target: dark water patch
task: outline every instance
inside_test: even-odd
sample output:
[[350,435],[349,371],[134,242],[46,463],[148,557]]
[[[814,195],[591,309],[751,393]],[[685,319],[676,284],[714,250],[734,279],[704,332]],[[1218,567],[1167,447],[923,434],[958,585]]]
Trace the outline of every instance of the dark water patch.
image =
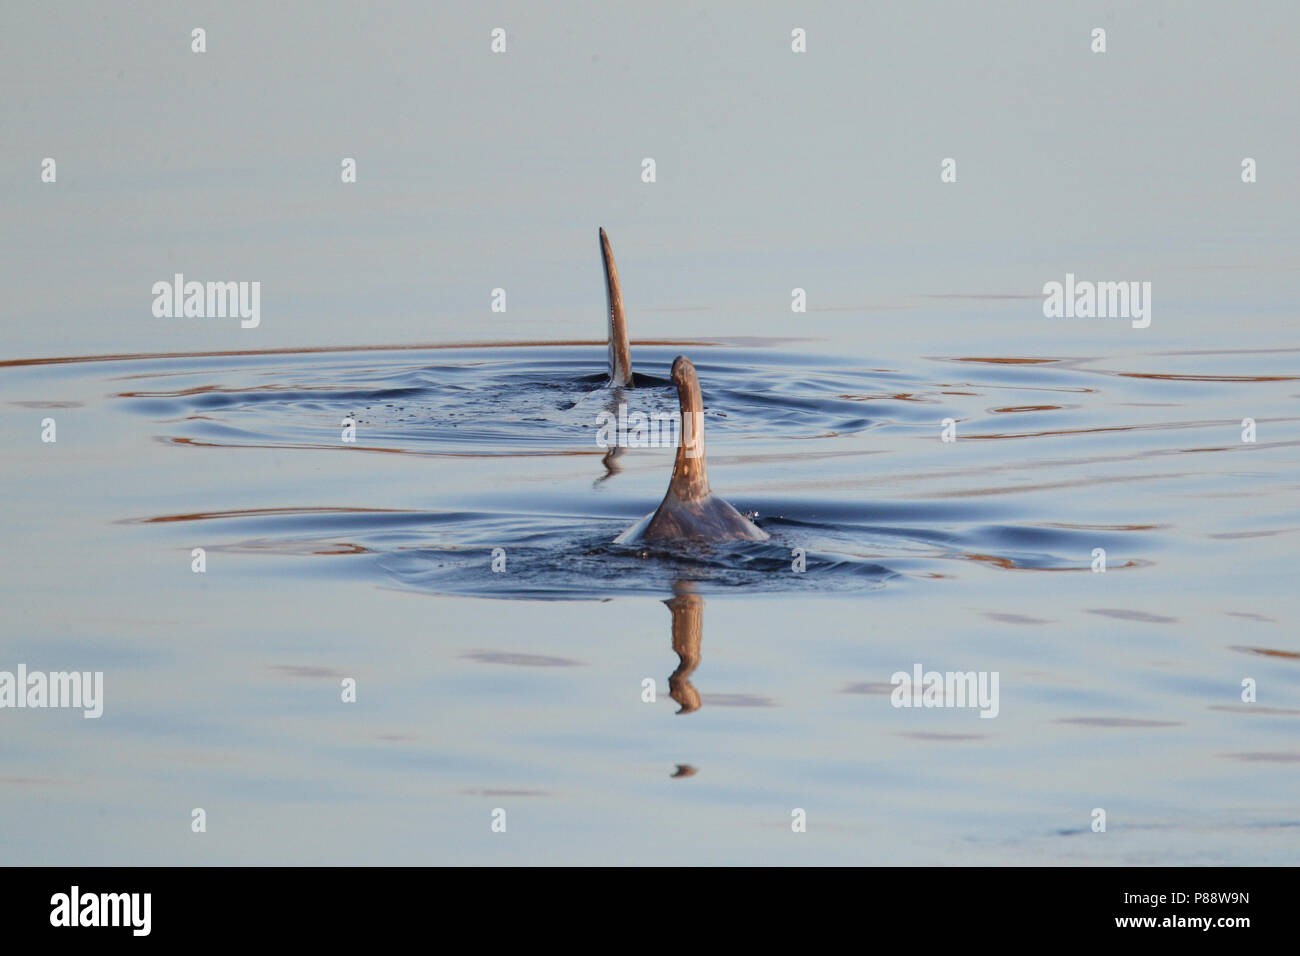
[[[538,445],[594,446],[603,415],[670,417],[677,413],[677,399],[666,373],[678,348],[644,347],[636,355],[633,388],[609,388],[604,348],[464,349],[449,362],[447,352],[432,353],[424,363],[414,363],[408,353],[393,354],[393,362],[376,364],[369,355],[347,361],[308,353],[222,371],[219,381],[212,370],[161,370],[154,386],[138,380],[115,394],[135,414],[193,424],[203,415],[208,425],[189,424],[179,438],[239,437],[243,443],[265,447],[313,447],[339,443],[343,418],[355,421],[358,444],[390,444],[407,449],[490,444],[508,448]],[[693,349],[703,385],[706,424],[711,432],[772,438],[854,434],[891,421],[889,403],[864,416],[858,394],[877,391],[883,374],[826,358],[792,357],[740,350],[717,353]]]
[[1033,626],[1039,626],[1053,623],[1052,620],[1011,613],[999,612],[982,612],[983,616],[999,623]]
[[1294,708],[1282,708],[1243,703],[1235,705],[1211,705],[1206,709],[1248,716],[1252,715],[1267,716],[1300,716],[1300,709]]
[[921,294],[920,297],[925,298],[945,300],[945,299],[968,300],[1041,300],[1042,295],[1038,293],[934,293],[930,294]]
[[1179,619],[1176,618],[1128,609],[1103,609],[1087,609],[1086,613],[1109,617],[1133,622],[1167,624],[1177,623]]
[[1041,405],[1028,405],[993,407],[986,410],[991,414],[1019,414],[1048,411],[1054,411],[1078,409],[1083,406],[1077,405],[1039,404]]
[[1300,763],[1300,752],[1294,751],[1292,752],[1245,752],[1220,754],[1224,758],[1247,762],[1280,763],[1286,764]]
[[273,553],[273,554],[306,556],[354,555],[371,553],[372,549],[354,542],[325,538],[310,537],[291,540],[275,538],[248,539],[227,544],[209,545],[206,550],[213,553],[242,554]]
[[743,693],[709,693],[702,696],[702,701],[711,706],[716,706],[742,708],[770,708],[778,706],[774,699],[760,695]]
[[1132,718],[1108,717],[1074,717],[1057,719],[1055,723],[1107,728],[1161,728],[1179,726],[1183,726],[1182,722],[1155,720]]
[[999,546],[1025,552],[1076,552],[1080,561],[1090,562],[1092,549],[1099,546],[1109,548],[1133,543],[1091,531],[1087,532],[1069,529],[1011,524],[1000,524],[979,527],[962,539],[977,542],[984,546],[993,543]]
[[[1124,823],[1108,822],[1108,831],[1122,832],[1127,831],[1149,832],[1172,831],[1180,831],[1191,834],[1209,831],[1246,831],[1300,828],[1300,820],[1273,820],[1230,822],[1224,821],[1216,814],[1215,823],[1208,825],[1198,824],[1150,823]],[[1056,835],[1061,836],[1095,835],[1090,826],[1057,830]]]
[[584,662],[561,657],[520,653],[484,650],[464,653],[460,657],[482,663],[528,667],[572,667],[585,666]]
[[1292,533],[1295,529],[1289,528],[1267,530],[1234,532],[1212,533],[1206,536],[1216,540],[1232,540],[1271,537],[1276,535]]
[[435,451],[396,447],[373,446],[358,444],[280,444],[203,441],[192,438],[169,436],[158,436],[157,440],[164,443],[197,448],[267,450],[265,449],[329,451],[364,453],[397,454],[417,457],[479,459],[571,456],[593,456],[600,457],[604,454],[598,450],[585,450],[561,449],[546,451],[501,450],[495,447],[478,450],[450,451]]
[[1259,647],[1233,646],[1228,650],[1244,653],[1284,659],[1296,660],[1300,660],[1300,652],[1277,649]]
[[1253,383],[1289,381],[1297,380],[1298,376],[1268,375],[1233,375],[1146,373],[1129,372],[1105,372],[1101,374],[1112,374],[1116,376],[1176,382]]
[[418,514],[414,512],[378,508],[306,506],[302,507],[270,507],[183,513],[127,519],[122,519],[119,523],[129,524],[136,523],[166,523],[196,521],[259,518],[279,516],[309,515],[314,516],[356,514],[374,515],[389,514]]
[[846,685],[840,692],[844,694],[867,695],[878,695],[887,696],[892,693],[897,685],[881,682],[860,682]]
[[852,555],[806,554],[806,572],[793,573],[789,549],[764,543],[693,550],[630,548],[611,544],[612,533],[594,539],[589,534],[570,547],[515,545],[506,548],[506,572],[493,572],[491,551],[425,547],[393,551],[380,557],[376,566],[394,581],[414,590],[511,599],[604,599],[615,594],[662,595],[683,582],[692,582],[703,594],[737,590],[752,593],[797,591],[824,592],[878,589],[897,574],[884,565]]
[[[1199,421],[1120,424],[1116,425],[1027,431],[1022,432],[962,433],[961,438],[965,440],[991,440],[1060,437],[1143,431],[1164,431],[1194,429],[1206,429],[1215,427],[1226,428],[1240,423],[1229,421]],[[1179,451],[1220,451],[1232,446],[1215,446],[1205,448],[1183,449]]]
[[1064,530],[1087,531],[1145,531],[1158,530],[1166,526],[1153,524],[1086,524],[1055,522],[1043,523],[1043,527],[1059,528]]
[[312,665],[272,665],[267,669],[281,675],[300,678],[340,678],[346,676],[343,672],[329,668]]
[[[1107,821],[1108,832],[1115,831],[1164,831],[1180,829],[1186,829],[1175,824],[1161,823],[1118,823]],[[1080,827],[1056,830],[1056,836],[1072,836],[1095,833],[1090,827]]]
[[965,357],[948,359],[943,357],[935,357],[939,361],[949,361],[971,363],[1001,365],[1028,365],[1059,364],[1066,363],[1068,359],[1060,358],[1001,357]]
[[[127,519],[129,523],[173,526],[190,548],[189,522],[203,523],[205,547],[215,552],[266,554],[351,561],[351,573],[425,592],[514,599],[600,599],[619,594],[660,594],[680,582],[693,582],[705,592],[804,593],[873,590],[903,576],[936,575],[939,561],[976,561],[997,569],[1090,572],[1090,558],[1076,531],[978,523],[964,530],[948,530],[984,513],[968,503],[879,503],[843,500],[735,499],[772,536],[769,541],[707,545],[619,545],[614,539],[656,505],[587,495],[558,494],[535,502],[533,512],[509,509],[518,496],[481,494],[478,507],[443,511],[366,507],[292,506],[202,511]],[[1113,570],[1138,562],[1113,562]]]

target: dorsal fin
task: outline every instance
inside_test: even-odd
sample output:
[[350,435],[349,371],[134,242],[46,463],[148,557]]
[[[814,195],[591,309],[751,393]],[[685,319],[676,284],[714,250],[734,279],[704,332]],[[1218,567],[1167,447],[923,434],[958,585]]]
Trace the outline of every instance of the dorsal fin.
[[681,439],[678,444],[672,477],[667,495],[683,501],[701,500],[710,494],[707,473],[702,396],[696,371],[691,361],[684,356],[677,356],[671,370],[671,379],[677,387],[681,418]]
[[695,368],[688,358],[679,355],[672,365],[671,378],[677,388],[682,421],[681,438],[676,451],[673,473],[668,489],[655,512],[625,531],[615,539],[615,544],[634,544],[644,542],[684,542],[767,541],[770,536],[722,498],[712,495],[708,483],[704,436],[702,397]]
[[620,284],[610,242],[602,226],[598,232],[606,281],[608,322],[610,384],[617,386],[632,386],[632,371],[628,338]]

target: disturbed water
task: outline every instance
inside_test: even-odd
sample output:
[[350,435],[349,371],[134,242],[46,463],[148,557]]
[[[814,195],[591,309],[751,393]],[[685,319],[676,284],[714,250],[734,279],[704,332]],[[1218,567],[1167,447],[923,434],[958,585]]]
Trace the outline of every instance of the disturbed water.
[[[12,710],[0,748],[5,815],[34,825],[0,829],[0,854],[9,862],[1293,862],[1300,839],[1300,650],[1294,587],[1300,351],[1293,348],[993,355],[945,350],[853,356],[809,340],[758,338],[634,344],[635,389],[605,387],[603,345],[574,343],[101,357],[4,363],[0,376],[8,464],[2,668],[104,670],[105,715]],[[772,535],[770,542],[700,548],[626,547],[612,539],[659,503],[671,470],[672,448],[598,448],[601,410],[676,411],[666,369],[679,352],[694,359],[704,391],[711,486]],[[891,675],[914,668],[999,673],[999,712],[891,707]],[[493,839],[488,814],[506,808],[514,840]],[[191,838],[193,807],[207,811],[208,840]],[[792,809],[807,810],[809,831],[791,840]],[[57,443],[38,441],[44,418],[57,420]],[[1092,833],[1093,809],[1106,809],[1107,833]],[[106,829],[74,811],[92,801]],[[206,572],[192,573],[193,548],[205,549]],[[357,702],[339,700],[346,679],[356,680]],[[1244,679],[1256,682],[1258,701],[1242,702]]]

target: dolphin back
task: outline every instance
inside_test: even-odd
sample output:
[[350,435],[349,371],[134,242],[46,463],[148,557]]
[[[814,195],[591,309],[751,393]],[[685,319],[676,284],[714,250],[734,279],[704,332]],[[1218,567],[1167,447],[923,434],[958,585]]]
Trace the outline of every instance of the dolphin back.
[[676,452],[673,474],[667,491],[657,510],[615,539],[615,543],[765,541],[771,537],[723,499],[712,494],[709,487],[705,451],[703,402],[697,374],[693,364],[686,356],[678,356],[673,364],[670,375],[677,388],[682,421],[682,436]]
[[722,498],[709,494],[699,498],[683,499],[670,495],[663,501],[657,511],[626,531],[614,541],[619,544],[666,542],[696,542],[701,543],[735,541],[766,541],[771,537]]

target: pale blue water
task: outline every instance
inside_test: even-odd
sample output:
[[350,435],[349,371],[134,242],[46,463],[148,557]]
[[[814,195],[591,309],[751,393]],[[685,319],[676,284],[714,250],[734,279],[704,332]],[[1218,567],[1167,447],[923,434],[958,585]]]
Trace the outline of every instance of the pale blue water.
[[[790,11],[524,9],[311,14],[308,7],[16,12],[0,35],[5,123],[0,441],[7,452],[0,520],[0,668],[103,670],[105,712],[0,709],[0,863],[1293,863],[1300,843],[1300,648],[1295,587],[1300,346],[1295,343],[1300,181],[1289,6],[1264,4],[1232,17],[1206,4],[1098,14],[1091,6],[801,11],[810,52],[789,54]],[[596,414],[619,398],[604,387],[598,224],[610,229],[627,303],[639,386],[622,397],[650,412],[676,408],[666,371],[677,353],[692,357],[703,385],[712,487],[772,534],[770,543],[691,553],[611,544],[664,494],[672,450],[596,448]],[[174,274],[263,282],[262,323],[152,317],[150,285]],[[1044,319],[1040,289],[1066,275],[1153,282],[1152,326],[1115,319]],[[1000,713],[891,707],[889,678],[914,666],[1000,673]],[[674,637],[669,600],[699,615],[698,646]],[[512,38],[506,57],[488,53],[488,29],[504,23]],[[1087,34],[1099,15],[1111,49],[1090,55]],[[188,52],[189,28],[208,26],[209,53]],[[358,183],[339,183],[340,157],[358,157]],[[958,157],[958,183],[938,183],[939,160]],[[1241,157],[1259,159],[1259,182],[1240,182]],[[45,155],[58,157],[58,183],[38,181]],[[659,160],[659,182],[639,182],[646,155]],[[807,289],[809,313],[790,312],[792,288]],[[507,288],[508,311],[489,311],[493,288]],[[194,547],[207,549],[207,573],[190,573]],[[790,832],[792,809],[807,810],[807,833]],[[193,808],[206,809],[207,833],[190,832]]]

